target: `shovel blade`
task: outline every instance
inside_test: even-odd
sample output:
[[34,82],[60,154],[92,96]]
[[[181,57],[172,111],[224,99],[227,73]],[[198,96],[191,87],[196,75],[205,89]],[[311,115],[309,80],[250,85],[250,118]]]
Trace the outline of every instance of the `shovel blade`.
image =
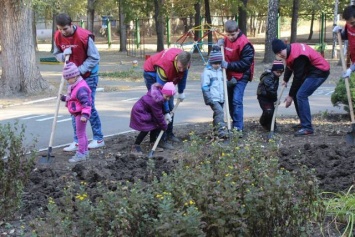
[[39,159],[39,163],[42,164],[51,164],[53,160],[53,158],[52,157],[54,156],[49,156],[49,158],[47,155],[46,157],[42,157]]
[[154,150],[151,150],[148,155],[148,158],[152,158],[154,154]]
[[354,146],[355,144],[355,131],[352,131],[347,133],[345,138],[348,145],[350,145]]

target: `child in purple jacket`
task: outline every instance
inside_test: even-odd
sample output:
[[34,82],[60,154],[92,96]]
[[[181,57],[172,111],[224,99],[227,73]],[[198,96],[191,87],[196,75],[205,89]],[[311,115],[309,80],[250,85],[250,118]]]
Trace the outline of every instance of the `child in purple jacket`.
[[65,66],[63,70],[63,78],[67,80],[68,84],[67,94],[61,96],[61,100],[66,102],[66,106],[68,109],[69,113],[75,116],[76,127],[76,131],[78,138],[78,149],[73,157],[68,162],[76,162],[83,161],[87,159],[89,155],[88,146],[88,141],[86,133],[86,124],[90,117],[91,113],[91,91],[85,80],[80,76],[80,72],[75,64],[69,61]]
[[158,83],[153,84],[147,94],[141,97],[134,105],[131,112],[130,127],[140,132],[137,137],[131,151],[132,154],[141,155],[143,154],[140,144],[149,132],[150,134],[150,143],[154,144],[161,129],[162,130],[166,130],[169,122],[165,118],[163,112],[163,106],[164,102],[170,99],[176,92],[175,85],[171,82],[167,82],[163,86]]

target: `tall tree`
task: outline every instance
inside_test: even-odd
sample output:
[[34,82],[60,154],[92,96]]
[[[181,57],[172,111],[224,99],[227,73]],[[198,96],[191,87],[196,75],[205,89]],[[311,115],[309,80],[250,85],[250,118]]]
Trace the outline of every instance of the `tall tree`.
[[247,10],[246,12],[248,0],[242,0],[242,5],[243,6],[239,7],[239,15],[238,24],[241,31],[246,35],[247,35]]
[[122,52],[127,51],[127,37],[126,30],[125,15],[123,7],[123,0],[119,0],[119,26],[120,32],[119,36],[120,40],[120,47],[119,51]]
[[87,0],[87,27],[86,27],[88,31],[94,32],[94,25],[95,9],[95,4],[96,0]]
[[[205,13],[206,21],[209,26],[207,27],[209,28],[204,30],[210,30],[210,27],[212,24],[210,9],[210,5],[209,0],[204,0],[205,9]],[[211,50],[211,45],[213,42],[212,35],[212,31],[209,31],[208,36],[208,54]]]
[[297,38],[297,26],[298,18],[299,4],[299,0],[293,0],[292,14],[291,25],[291,34],[290,43],[292,43],[296,42]]
[[0,37],[2,52],[2,73],[0,81],[0,94],[6,96],[16,94],[32,94],[40,92],[49,87],[49,85],[42,77],[36,63],[34,38],[32,36],[32,0],[2,0],[0,3],[0,11],[2,18],[0,25]]
[[275,56],[272,50],[271,43],[274,38],[276,38],[277,34],[277,25],[278,19],[277,21],[278,16],[279,0],[269,0],[268,7],[268,14],[266,31],[265,48],[263,63],[270,63],[274,61]]
[[164,17],[162,9],[163,3],[164,5],[164,0],[154,0],[154,6],[155,8],[154,13],[154,17],[156,25],[157,41],[157,52],[164,50]]

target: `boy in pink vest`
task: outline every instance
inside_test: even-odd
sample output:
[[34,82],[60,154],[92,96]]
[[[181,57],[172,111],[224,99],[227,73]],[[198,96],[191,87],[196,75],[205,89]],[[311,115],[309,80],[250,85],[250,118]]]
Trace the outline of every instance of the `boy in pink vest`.
[[293,135],[300,136],[310,135],[314,133],[310,108],[308,97],[312,95],[317,88],[323,84],[330,74],[330,64],[323,58],[321,54],[306,44],[300,43],[296,43],[286,44],[279,39],[274,39],[272,42],[272,49],[276,56],[286,61],[286,68],[283,80],[284,80],[283,84],[287,84],[292,74],[294,76],[288,95],[285,100],[287,109],[291,105],[294,100],[297,111],[298,108],[298,114],[300,121],[300,129]]

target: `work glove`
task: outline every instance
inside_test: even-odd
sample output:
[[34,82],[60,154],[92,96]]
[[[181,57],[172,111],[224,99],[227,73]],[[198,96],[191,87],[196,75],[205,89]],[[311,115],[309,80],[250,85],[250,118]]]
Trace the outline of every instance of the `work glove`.
[[185,94],[183,93],[179,93],[178,96],[178,100],[179,98],[180,102],[184,102],[183,101],[185,98]]
[[171,113],[166,113],[164,116],[164,118],[167,124],[170,124],[168,123],[172,122],[172,118],[170,114]]
[[63,52],[63,55],[66,56],[67,55],[71,55],[72,53],[71,47],[66,48]]
[[66,101],[66,95],[61,94],[60,96],[60,100],[64,102]]
[[349,68],[343,73],[342,77],[345,78],[349,78],[352,72],[351,68]]
[[333,29],[333,33],[337,33],[342,31],[342,27],[337,25],[337,27],[336,25]]
[[217,44],[219,46],[224,46],[224,39],[222,38],[220,39],[218,39]]
[[224,61],[222,61],[221,66],[223,68],[227,69],[228,65],[228,62]]

